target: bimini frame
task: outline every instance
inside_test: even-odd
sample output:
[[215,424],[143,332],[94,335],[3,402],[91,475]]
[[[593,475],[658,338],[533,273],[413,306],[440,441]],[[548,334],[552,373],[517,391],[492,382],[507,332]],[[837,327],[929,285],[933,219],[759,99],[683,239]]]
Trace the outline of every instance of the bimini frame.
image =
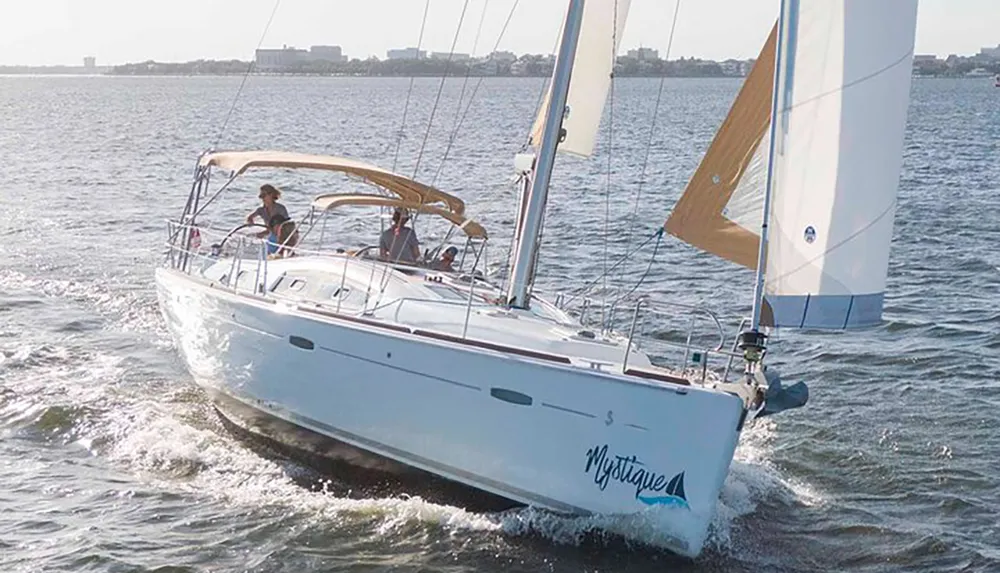
[[[343,157],[268,150],[254,151],[209,151],[199,156],[190,193],[177,228],[193,228],[199,214],[221,194],[237,178],[250,169],[259,168],[311,169],[338,172],[380,188],[396,197],[358,194],[348,195],[321,195],[312,202],[314,210],[326,211],[342,205],[355,204],[405,208],[415,212],[432,214],[442,217],[459,227],[471,239],[486,239],[486,231],[480,224],[465,217],[465,203],[457,197],[407,177],[358,160]],[[228,172],[228,180],[205,201],[201,201],[208,193],[210,179],[213,168]],[[169,239],[171,246],[182,240],[183,251],[188,252],[193,234],[189,232],[182,237],[172,235]],[[182,269],[187,263],[186,259],[180,262]]]

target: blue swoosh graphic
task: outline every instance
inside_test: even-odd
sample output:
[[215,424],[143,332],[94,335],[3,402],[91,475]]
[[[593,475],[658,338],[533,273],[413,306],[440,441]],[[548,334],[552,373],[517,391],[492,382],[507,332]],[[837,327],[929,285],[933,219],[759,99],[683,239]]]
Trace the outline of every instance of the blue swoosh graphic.
[[688,502],[683,498],[671,495],[666,495],[664,496],[657,496],[653,497],[647,496],[638,496],[638,500],[647,505],[663,505],[684,507],[689,509]]

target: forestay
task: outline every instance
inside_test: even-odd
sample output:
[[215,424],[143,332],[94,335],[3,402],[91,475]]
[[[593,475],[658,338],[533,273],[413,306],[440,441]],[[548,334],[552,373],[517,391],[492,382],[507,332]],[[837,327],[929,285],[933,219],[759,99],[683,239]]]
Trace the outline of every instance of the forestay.
[[[767,248],[763,325],[806,328],[851,328],[873,325],[881,319],[908,104],[917,6],[917,0],[812,0],[808,2],[787,1],[780,64],[769,237]],[[761,78],[750,75],[734,107],[720,132],[666,226],[668,231],[695,245],[751,268],[756,266],[749,254],[757,249],[759,214],[769,145],[758,101],[749,90]],[[714,224],[705,232],[696,228],[699,218]],[[726,149],[730,150],[721,158],[717,148]]]
[[[566,111],[562,126],[565,131],[565,137],[558,146],[558,151],[587,157],[592,153],[610,85],[614,62],[624,29],[631,0],[586,0],[567,100]],[[534,123],[531,134],[531,144],[539,145],[549,102],[549,94],[547,94]]]

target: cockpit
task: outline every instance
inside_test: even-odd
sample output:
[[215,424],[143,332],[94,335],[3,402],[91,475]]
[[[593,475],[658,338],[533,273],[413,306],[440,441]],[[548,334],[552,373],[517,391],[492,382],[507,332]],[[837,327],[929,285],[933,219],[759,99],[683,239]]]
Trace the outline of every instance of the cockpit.
[[[317,194],[306,209],[289,203],[290,218],[273,221],[248,221],[224,229],[219,237],[209,238],[206,245],[215,255],[241,257],[247,249],[257,249],[262,242],[267,258],[289,258],[306,255],[336,254],[383,262],[401,270],[407,267],[445,273],[481,274],[486,265],[487,231],[482,225],[466,216],[464,202],[459,198],[404,176],[350,158],[272,151],[211,152],[199,158],[196,188],[181,220],[203,235],[208,230],[198,224],[200,213],[239,177],[250,170],[280,170],[278,176],[261,188],[280,188],[281,174],[292,175],[288,170],[324,171],[343,174],[350,180],[366,184],[361,190]],[[228,172],[228,178],[213,195],[208,188],[213,171]],[[359,221],[363,221],[368,234],[367,240],[347,231]]]

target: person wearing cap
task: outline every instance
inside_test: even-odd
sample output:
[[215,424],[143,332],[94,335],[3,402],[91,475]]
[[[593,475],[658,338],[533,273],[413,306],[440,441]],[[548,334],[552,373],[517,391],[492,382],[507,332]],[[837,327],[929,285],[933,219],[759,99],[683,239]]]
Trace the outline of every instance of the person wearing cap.
[[[265,225],[269,225],[272,218],[278,215],[284,216],[285,220],[291,219],[285,206],[277,201],[282,193],[275,187],[269,184],[265,184],[260,187],[259,197],[263,203],[249,215],[246,220],[247,225],[253,224],[255,218],[260,217]],[[261,238],[267,236],[268,231],[261,231],[257,236]]]
[[453,264],[459,250],[454,246],[450,246],[441,254],[439,259],[438,259],[431,265],[433,270],[448,272],[454,272]]
[[394,262],[401,262],[411,264],[416,264],[420,257],[419,244],[415,231],[406,225],[409,219],[409,215],[405,209],[396,208],[392,217],[393,225],[382,233],[379,243],[380,258]]

